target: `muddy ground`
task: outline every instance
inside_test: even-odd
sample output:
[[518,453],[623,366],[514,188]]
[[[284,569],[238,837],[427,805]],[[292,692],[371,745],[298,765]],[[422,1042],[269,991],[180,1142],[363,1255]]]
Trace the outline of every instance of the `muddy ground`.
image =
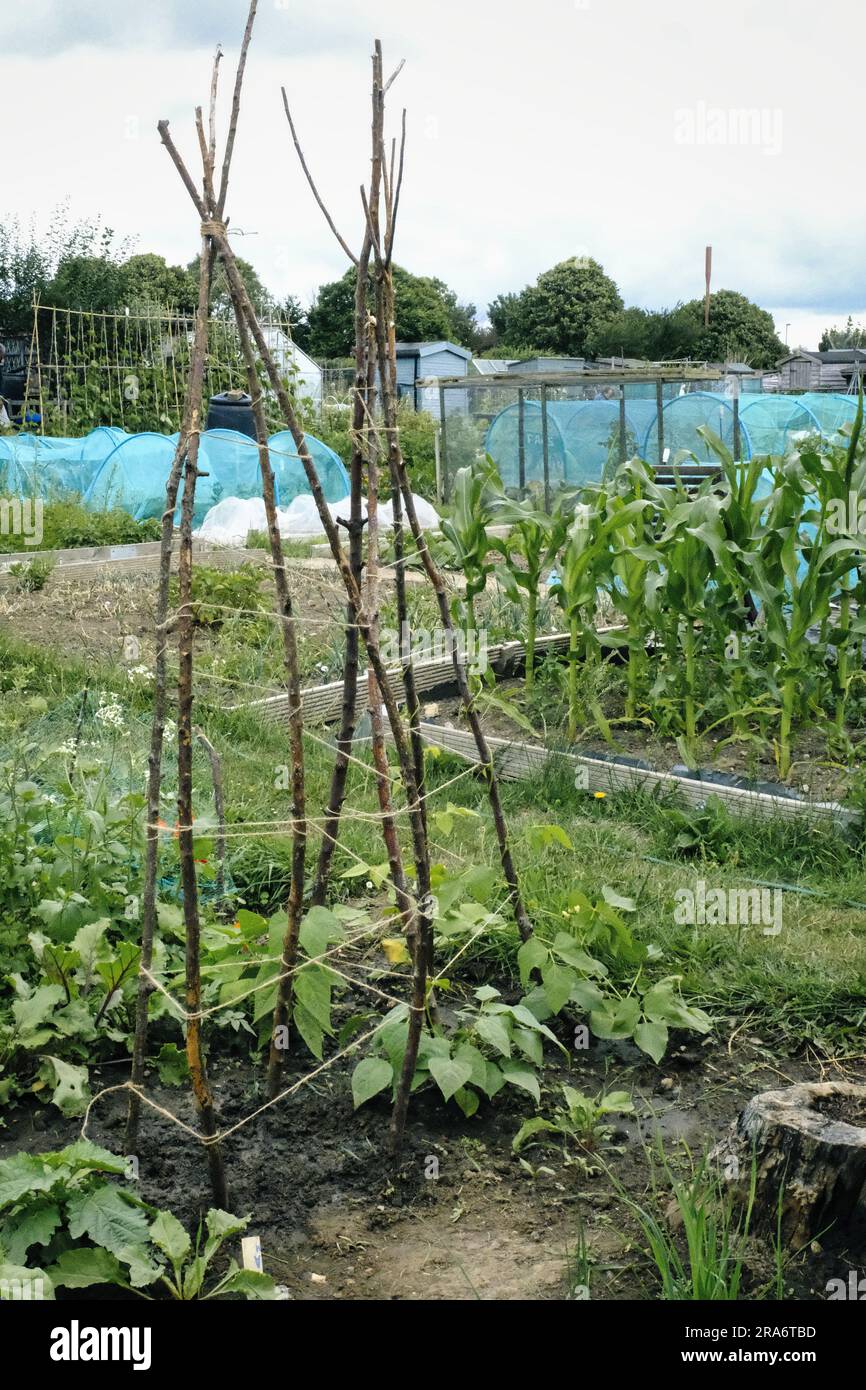
[[[347,1064],[342,1061],[224,1142],[232,1210],[253,1216],[250,1231],[262,1238],[265,1267],[298,1300],[554,1300],[573,1297],[581,1228],[591,1262],[590,1289],[593,1300],[654,1299],[659,1285],[623,1196],[651,1205],[651,1152],[659,1137],[674,1167],[687,1163],[685,1145],[696,1156],[719,1138],[752,1093],[804,1080],[866,1079],[866,1067],[778,1059],[764,1039],[724,1028],[706,1041],[683,1036],[658,1069],[630,1044],[597,1043],[569,1070],[545,1069],[546,1106],[553,1105],[562,1078],[589,1093],[623,1087],[632,1092],[638,1115],[617,1121],[611,1148],[583,1156],[593,1173],[557,1148],[525,1150],[532,1166],[553,1170],[532,1178],[511,1151],[512,1137],[533,1106],[515,1092],[500,1096],[468,1120],[428,1090],[413,1098],[404,1152],[396,1164],[385,1152],[389,1105],[382,1097],[353,1113]],[[168,1120],[145,1108],[138,1156],[141,1196],[192,1223],[209,1203],[205,1157],[199,1145]],[[866,1210],[855,1223],[793,1259],[785,1274],[786,1295],[801,1300],[825,1298],[828,1279],[843,1277],[866,1262]],[[54,1148],[77,1137],[82,1121],[65,1119],[54,1109],[32,1103],[7,1112],[7,1127],[0,1132],[0,1155]],[[244,1058],[213,1057],[212,1076],[223,1130],[239,1123],[263,1102],[262,1077]],[[89,1123],[88,1136],[116,1152],[122,1147],[126,1096],[119,1091],[96,1103]],[[770,1251],[756,1240],[750,1246],[743,1297],[752,1298],[773,1276]],[[157,1104],[194,1124],[185,1090],[161,1087],[153,1073],[147,1090]],[[92,1091],[122,1081],[124,1066],[108,1065],[91,1073]],[[304,1055],[289,1059],[287,1083],[311,1070]]]

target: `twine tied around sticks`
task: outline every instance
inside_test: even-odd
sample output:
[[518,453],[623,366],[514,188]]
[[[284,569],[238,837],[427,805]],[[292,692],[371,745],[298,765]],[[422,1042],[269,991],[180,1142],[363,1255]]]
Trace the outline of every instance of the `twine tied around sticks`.
[[227,234],[227,224],[216,218],[212,218],[201,223],[200,230],[202,237],[214,239],[224,239]]

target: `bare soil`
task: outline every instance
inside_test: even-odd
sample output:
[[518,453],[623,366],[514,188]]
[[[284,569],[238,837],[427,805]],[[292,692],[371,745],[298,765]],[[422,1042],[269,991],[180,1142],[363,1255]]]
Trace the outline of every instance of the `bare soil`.
[[[675,1165],[683,1143],[696,1155],[717,1140],[753,1093],[804,1080],[840,1079],[840,1070],[775,1058],[762,1040],[739,1036],[730,1049],[724,1039],[679,1041],[658,1070],[629,1044],[598,1043],[567,1073],[545,1072],[553,1101],[562,1078],[590,1093],[622,1086],[632,1091],[638,1115],[618,1121],[611,1148],[584,1155],[590,1172],[559,1146],[524,1150],[538,1176],[527,1175],[511,1151],[512,1138],[530,1107],[516,1092],[502,1095],[469,1120],[426,1090],[413,1099],[403,1156],[395,1163],[385,1151],[389,1103],[382,1097],[353,1113],[348,1066],[340,1063],[273,1110],[235,1132],[224,1144],[233,1211],[252,1214],[251,1232],[261,1235],[266,1269],[298,1300],[547,1300],[573,1297],[573,1259],[582,1230],[592,1268],[591,1298],[612,1300],[657,1298],[657,1281],[636,1224],[616,1189],[646,1205],[652,1180],[649,1153],[658,1137]],[[145,1107],[138,1158],[141,1196],[192,1223],[209,1204],[205,1158],[200,1147],[169,1120]],[[825,1298],[827,1279],[843,1277],[866,1260],[866,1212],[856,1222],[794,1259],[785,1278],[796,1299]],[[0,1154],[51,1149],[76,1138],[81,1124],[35,1102],[11,1111],[0,1137]],[[241,1057],[212,1057],[216,1097],[224,1129],[241,1121],[263,1102],[262,1074]],[[126,1095],[118,1091],[95,1105],[87,1134],[117,1152],[122,1143]],[[755,1241],[748,1257],[744,1297],[753,1297],[773,1272],[768,1249]],[[153,1075],[147,1089],[155,1102],[189,1123],[195,1123],[186,1090],[161,1087]],[[126,1067],[109,1065],[92,1072],[92,1090],[122,1081]],[[309,1071],[310,1058],[300,1054],[289,1059],[287,1083]],[[845,1069],[845,1079],[864,1080],[866,1067],[857,1063]]]

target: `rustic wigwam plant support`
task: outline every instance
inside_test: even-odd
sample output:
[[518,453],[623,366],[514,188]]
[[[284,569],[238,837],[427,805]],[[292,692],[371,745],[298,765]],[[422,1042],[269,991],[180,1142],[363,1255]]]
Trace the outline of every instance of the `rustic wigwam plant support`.
[[[127,1133],[127,1151],[136,1147],[143,1090],[155,930],[161,769],[167,702],[167,652],[170,633],[178,635],[178,843],[186,941],[185,1037],[193,1091],[208,1154],[214,1199],[223,1207],[228,1199],[214,1106],[201,1046],[200,922],[193,825],[192,759],[193,737],[204,738],[192,724],[194,616],[192,599],[193,525],[211,282],[215,259],[222,261],[228,284],[252,403],[279,618],[283,635],[292,768],[292,876],[279,969],[268,1070],[268,1099],[278,1099],[292,1009],[300,927],[305,905],[307,826],[302,697],[292,601],[279,526],[260,371],[264,373],[297,449],[321,522],[346,589],[347,611],[342,720],[310,905],[325,904],[342,809],[357,715],[359,645],[364,644],[368,665],[368,700],[381,822],[397,907],[411,951],[412,989],[407,1043],[392,1114],[390,1141],[395,1152],[401,1144],[424,1018],[436,1010],[429,982],[432,969],[433,907],[424,795],[424,768],[419,706],[411,657],[404,664],[403,679],[409,712],[409,737],[380,654],[378,605],[378,488],[379,426],[373,407],[378,382],[394,508],[398,614],[402,633],[408,629],[402,500],[418,547],[440,596],[444,627],[453,632],[443,581],[427,550],[415,512],[397,431],[391,260],[405,146],[405,112],[398,172],[392,143],[390,168],[384,150],[384,97],[396,74],[384,82],[379,42],[373,55],[371,179],[368,192],[362,189],[365,232],[357,258],[336,234],[357,270],[355,372],[349,519],[332,519],[290,395],[269,352],[229,243],[225,207],[244,71],[257,4],[251,1],[236,74],[230,121],[218,192],[215,184],[218,51],[212,72],[208,132],[197,107],[196,128],[202,165],[201,186],[197,187],[162,120],[159,133],[199,215],[201,238],[199,304],[183,427],[167,484],[160,553],[155,689],[147,797],[147,841],[142,916],[142,954]],[[511,858],[490,757],[472,710],[468,683],[456,642],[452,644],[464,698],[487,777],[509,892],[523,936],[530,932]],[[404,869],[382,722],[384,708],[405,794],[415,876],[412,886]],[[173,622],[168,610],[173,525],[182,480],[178,612]],[[343,550],[338,526],[349,531],[349,552]],[[363,577],[365,523],[368,529],[367,576]],[[365,468],[367,479],[367,519],[363,515]],[[218,815],[223,793],[216,780]]]
[[[487,782],[504,875],[521,936],[525,941],[533,930],[524,906],[510,848],[493,762],[475,709],[463,652],[455,636],[444,578],[432,558],[419,522],[398,436],[393,250],[404,164],[406,124],[403,111],[399,158],[393,141],[388,161],[384,135],[384,97],[403,65],[384,83],[380,43],[376,43],[374,52],[372,177],[370,195],[361,189],[365,218],[364,259],[355,258],[333,221],[311,175],[295,127],[285,89],[282,97],[295,148],[315,199],[335,237],[356,269],[356,361],[360,346],[359,325],[371,250],[375,259],[375,279],[370,288],[376,313],[369,318],[374,343],[392,494],[398,632],[402,635],[410,630],[405,578],[405,535],[402,509],[405,505],[412,534],[437,597],[442,625],[448,638],[461,699],[477,746],[482,772]],[[414,1073],[433,954],[432,920],[419,923],[418,951],[413,949],[413,1012],[392,1131],[395,1143],[405,1121],[405,1108]],[[426,846],[423,742],[420,729],[420,708],[411,653],[401,641],[403,678],[410,728],[411,755],[423,839]],[[418,855],[416,838],[416,870],[418,898],[423,905],[430,890],[429,852]],[[368,462],[371,519],[375,514],[375,462]],[[374,751],[378,742],[376,696],[371,701]],[[371,692],[381,685],[376,669],[370,669]]]

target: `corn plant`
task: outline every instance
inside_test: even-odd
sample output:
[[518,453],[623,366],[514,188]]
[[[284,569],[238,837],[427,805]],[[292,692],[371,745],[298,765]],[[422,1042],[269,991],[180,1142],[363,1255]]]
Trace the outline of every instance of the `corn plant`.
[[[828,527],[833,499],[844,498],[848,482],[854,475],[853,460],[858,441],[853,436],[848,450],[831,449],[823,455],[811,448],[788,458],[778,471],[758,548],[749,558],[753,589],[761,603],[767,639],[778,671],[781,696],[777,748],[778,773],[785,780],[790,774],[792,762],[792,729],[796,718],[818,704],[826,678],[826,639],[832,603],[842,581],[863,552],[860,537],[836,536]],[[842,652],[854,634],[850,619],[850,592],[836,634]],[[837,679],[842,720],[849,683],[847,649]],[[817,628],[820,640],[811,643],[807,634]]]
[[537,636],[539,589],[543,570],[556,556],[566,536],[568,518],[559,510],[552,516],[534,508],[530,498],[519,504],[505,497],[496,509],[496,520],[511,527],[508,538],[497,545],[505,559],[502,575],[503,585],[509,598],[519,603],[522,594],[526,594],[526,648],[525,689],[528,696],[534,688],[536,640]]
[[441,521],[441,531],[449,550],[448,560],[465,575],[464,616],[467,630],[476,629],[475,598],[484,591],[493,566],[490,556],[492,547],[488,531],[503,496],[503,488],[494,464],[488,459],[457,470],[455,477],[451,515]]
[[671,682],[678,690],[681,702],[683,736],[679,746],[689,766],[696,766],[698,731],[698,647],[700,630],[713,627],[718,618],[712,583],[717,572],[726,563],[723,513],[726,499],[707,491],[692,499],[681,489],[661,489],[663,498],[662,531],[657,542],[660,567],[648,589],[648,606],[654,621],[667,635],[669,656],[674,655],[669,670]]
[[568,703],[567,730],[569,739],[575,739],[579,721],[578,668],[581,656],[586,663],[594,662],[599,652],[593,624],[596,609],[600,575],[608,566],[607,534],[602,515],[600,501],[594,507],[582,502],[575,506],[573,519],[568,528],[559,561],[556,580],[550,589],[565,615],[569,634],[568,661]]

